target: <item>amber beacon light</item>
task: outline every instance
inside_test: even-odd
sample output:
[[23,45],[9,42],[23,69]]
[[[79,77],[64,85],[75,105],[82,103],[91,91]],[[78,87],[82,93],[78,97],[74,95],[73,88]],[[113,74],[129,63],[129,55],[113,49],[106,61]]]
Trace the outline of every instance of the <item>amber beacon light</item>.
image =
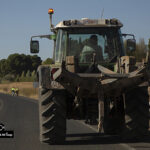
[[51,8],[49,9],[48,10],[48,14],[53,14],[54,12],[55,11]]

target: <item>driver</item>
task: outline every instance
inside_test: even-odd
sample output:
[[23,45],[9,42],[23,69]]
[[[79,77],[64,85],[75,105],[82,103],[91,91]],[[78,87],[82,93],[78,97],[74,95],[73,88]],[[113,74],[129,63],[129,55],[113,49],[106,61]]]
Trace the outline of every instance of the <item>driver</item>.
[[99,45],[98,47],[98,40],[96,35],[91,35],[90,38],[87,43],[83,48],[82,52],[81,53],[81,60],[79,61],[84,62],[90,62],[94,61],[93,59],[97,60],[95,61],[98,62],[96,61],[101,61],[103,60],[102,49]]

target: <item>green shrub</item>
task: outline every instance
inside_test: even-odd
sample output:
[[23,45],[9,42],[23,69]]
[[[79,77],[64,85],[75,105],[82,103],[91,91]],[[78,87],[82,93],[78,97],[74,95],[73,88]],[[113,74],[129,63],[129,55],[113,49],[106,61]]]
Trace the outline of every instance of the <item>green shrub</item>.
[[8,81],[13,82],[15,80],[15,76],[12,74],[8,74],[1,79],[4,81]]

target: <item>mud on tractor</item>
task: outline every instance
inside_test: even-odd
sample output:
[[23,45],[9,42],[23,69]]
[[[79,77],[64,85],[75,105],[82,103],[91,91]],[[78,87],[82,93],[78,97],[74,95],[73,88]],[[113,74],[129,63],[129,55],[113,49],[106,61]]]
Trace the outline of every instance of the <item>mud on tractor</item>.
[[[85,123],[93,124],[97,124],[98,131],[107,134],[118,134],[124,138],[135,138],[147,135],[149,126],[149,106],[148,83],[149,75],[148,71],[149,67],[149,56],[141,67],[136,67],[136,59],[132,56],[126,56],[127,51],[134,52],[136,45],[134,35],[130,34],[122,34],[120,29],[123,25],[118,19],[92,19],[84,18],[80,20],[66,20],[59,23],[55,26],[52,23],[52,19],[53,9],[49,9],[50,25],[50,29],[55,34],[48,35],[31,36],[30,49],[31,53],[39,53],[39,42],[32,38],[47,38],[54,41],[54,45],[53,56],[54,64],[50,65],[40,65],[37,70],[39,83],[39,109],[40,131],[40,141],[51,144],[60,144],[65,141],[66,133],[66,119],[74,119],[85,120]],[[127,46],[125,51],[123,41],[123,36],[130,36],[131,38],[127,40]]]

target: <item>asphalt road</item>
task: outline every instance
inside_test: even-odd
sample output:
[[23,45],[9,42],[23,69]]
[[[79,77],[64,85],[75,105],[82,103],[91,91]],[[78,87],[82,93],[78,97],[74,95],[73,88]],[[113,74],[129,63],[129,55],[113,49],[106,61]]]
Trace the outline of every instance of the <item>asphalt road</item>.
[[13,130],[14,132],[14,138],[0,138],[0,150],[105,150],[136,150],[134,149],[141,150],[146,150],[150,149],[150,137],[148,138],[143,139],[139,141],[124,141],[119,138],[120,137],[100,134],[97,133],[94,127],[89,126],[85,125],[82,121],[78,121],[72,120],[67,121],[67,136],[66,141],[64,145],[53,145],[41,144],[39,141],[39,137],[38,114],[38,105],[36,100],[34,100],[22,97],[13,97],[9,95],[4,94],[0,94],[0,123],[4,123],[6,131],[7,130]]

